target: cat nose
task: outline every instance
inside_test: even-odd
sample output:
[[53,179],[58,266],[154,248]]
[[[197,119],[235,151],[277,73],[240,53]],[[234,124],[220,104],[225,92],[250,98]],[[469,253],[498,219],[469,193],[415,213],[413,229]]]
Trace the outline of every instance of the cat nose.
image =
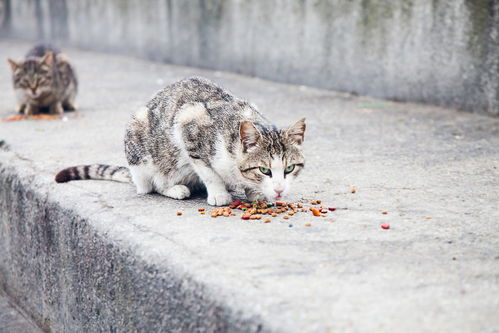
[[275,189],[274,190],[279,196],[283,191],[284,190],[279,190]]

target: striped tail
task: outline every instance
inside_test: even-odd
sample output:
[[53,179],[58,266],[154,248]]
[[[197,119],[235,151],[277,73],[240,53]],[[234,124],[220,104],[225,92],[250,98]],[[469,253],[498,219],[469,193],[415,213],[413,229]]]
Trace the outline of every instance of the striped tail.
[[69,167],[62,170],[56,175],[55,180],[58,183],[63,183],[75,180],[84,180],[88,179],[101,180],[108,180],[128,183],[131,182],[131,177],[128,168],[121,166],[114,166],[99,164],[95,164],[91,165],[84,165]]

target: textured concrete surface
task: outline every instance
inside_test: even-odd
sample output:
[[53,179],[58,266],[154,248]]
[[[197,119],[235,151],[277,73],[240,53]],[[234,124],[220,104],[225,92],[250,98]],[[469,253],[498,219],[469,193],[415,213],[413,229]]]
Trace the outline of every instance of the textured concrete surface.
[[236,72],[263,78],[403,101],[414,101],[461,108],[470,111],[487,111],[494,114],[499,112],[498,56],[499,52],[499,2],[494,0],[414,0],[392,1],[354,0],[246,1],[228,0],[182,1],[160,0],[97,0],[87,1],[49,0],[0,0],[0,33],[32,40],[52,40],[94,50],[109,50],[169,63]]
[[[171,66],[124,57],[68,49],[81,80],[80,112],[67,114],[67,120],[0,122],[0,139],[4,142],[0,157],[0,287],[43,327],[58,332],[75,331],[302,332],[499,332],[499,207],[499,119],[491,117],[428,106],[381,101],[311,88],[273,83],[243,76]],[[82,163],[124,163],[122,139],[129,115],[165,84],[190,75],[203,75],[220,83],[238,95],[253,102],[278,125],[285,125],[305,115],[308,125],[305,141],[306,169],[291,193],[290,201],[322,199],[325,204],[340,208],[327,219],[301,215],[267,224],[198,215],[197,208],[208,207],[202,197],[179,202],[156,195],[136,196],[131,185],[109,182],[89,181],[55,184],[52,176],[62,167]],[[0,118],[12,115],[15,103],[7,64],[0,66]],[[30,44],[0,39],[0,58],[22,55]],[[381,223],[390,223],[391,230],[380,229]],[[180,218],[174,214],[179,209],[185,213]]]
[[14,307],[8,302],[7,298],[0,294],[0,333],[40,333],[42,332],[36,325],[32,323],[20,314],[15,307]]

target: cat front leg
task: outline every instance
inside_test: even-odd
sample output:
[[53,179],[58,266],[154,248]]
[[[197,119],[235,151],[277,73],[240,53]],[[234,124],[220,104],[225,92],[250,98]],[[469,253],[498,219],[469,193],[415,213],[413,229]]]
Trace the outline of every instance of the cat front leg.
[[31,115],[35,115],[39,112],[39,108],[36,106],[32,104],[27,104],[27,106],[25,110],[26,114],[26,115],[30,116]]
[[51,114],[62,115],[64,111],[63,106],[62,108],[62,103],[59,101],[55,103],[50,105],[49,108],[49,113]]
[[16,108],[16,112],[21,113],[19,114],[23,114],[24,113],[26,108],[26,104],[22,103],[20,104],[18,104]]
[[194,170],[201,180],[205,185],[208,195],[207,200],[208,204],[215,206],[219,206],[226,205],[232,202],[232,197],[229,192],[228,192],[222,179],[213,169],[207,166],[201,161],[197,159],[191,159],[191,164]]

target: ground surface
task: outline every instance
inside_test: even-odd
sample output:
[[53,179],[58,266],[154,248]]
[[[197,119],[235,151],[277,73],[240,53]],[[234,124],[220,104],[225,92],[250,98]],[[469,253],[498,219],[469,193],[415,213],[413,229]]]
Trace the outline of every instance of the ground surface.
[[[67,120],[0,122],[0,137],[19,158],[29,162],[38,179],[47,183],[48,192],[61,197],[84,217],[91,217],[95,228],[124,248],[131,249],[139,257],[156,266],[172,265],[180,268],[231,308],[259,316],[265,330],[285,332],[337,332],[341,331],[416,332],[499,332],[499,119],[427,106],[376,100],[303,87],[279,84],[238,75],[164,65],[125,57],[69,49],[81,82],[77,113],[67,113]],[[287,201],[322,200],[325,205],[339,207],[325,219],[308,215],[293,216],[290,220],[276,219],[270,223],[244,222],[237,217],[213,219],[197,214],[197,208],[208,208],[203,198],[177,201],[155,195],[137,197],[131,185],[108,182],[88,181],[57,185],[51,181],[61,167],[85,163],[125,163],[122,144],[125,125],[131,113],[144,104],[155,91],[171,82],[192,75],[205,76],[223,85],[237,95],[249,100],[278,125],[288,125],[304,116],[308,119],[305,140],[306,168]],[[13,114],[15,103],[8,64],[0,65],[0,117],[5,118]],[[21,56],[30,45],[18,41],[0,40],[0,59]],[[391,224],[389,231],[379,228],[382,223]],[[134,226],[136,232],[125,232],[127,225]],[[185,212],[180,218],[174,214],[179,210]]]

